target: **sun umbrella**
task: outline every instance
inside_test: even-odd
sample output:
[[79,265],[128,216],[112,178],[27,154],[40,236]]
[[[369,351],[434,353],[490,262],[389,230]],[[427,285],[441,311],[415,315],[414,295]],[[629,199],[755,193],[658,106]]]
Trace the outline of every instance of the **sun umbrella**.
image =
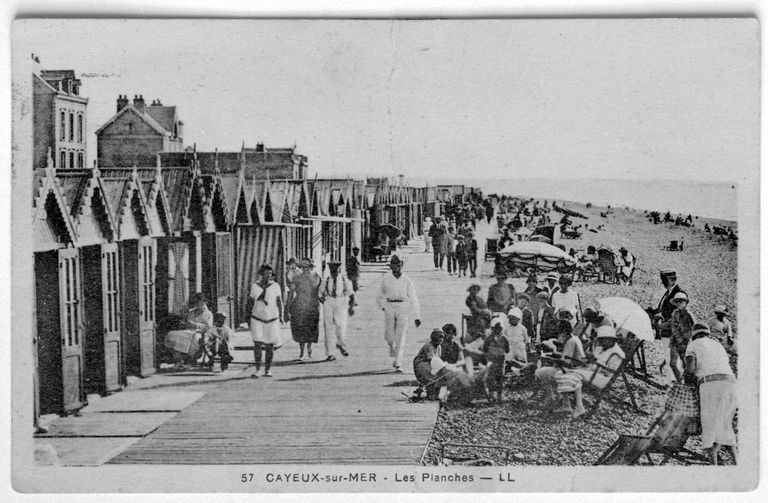
[[375,229],[377,233],[383,233],[387,235],[391,239],[395,239],[402,234],[402,230],[399,228],[391,224],[382,224]]
[[564,251],[559,248],[543,242],[529,241],[524,241],[515,243],[506,247],[499,252],[500,256],[508,261],[509,265],[516,268],[524,268],[533,267],[541,271],[550,271],[575,265],[575,260]]
[[617,327],[632,333],[639,339],[651,341],[655,339],[652,328],[650,319],[647,313],[640,305],[629,299],[621,297],[611,297],[600,299],[598,302],[601,310],[609,316],[616,323]]

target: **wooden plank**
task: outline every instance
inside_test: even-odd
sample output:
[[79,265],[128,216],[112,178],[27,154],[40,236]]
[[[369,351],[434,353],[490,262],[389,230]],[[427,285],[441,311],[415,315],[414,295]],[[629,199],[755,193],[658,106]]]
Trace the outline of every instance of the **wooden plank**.
[[203,396],[204,392],[184,392],[161,390],[144,390],[140,391],[128,391],[104,397],[82,409],[82,413],[111,412],[178,412],[188,407]]
[[35,435],[40,438],[57,437],[140,437],[148,435],[164,422],[172,418],[176,413],[171,412],[155,413],[131,413],[130,418],[126,418],[126,414],[113,413],[86,414],[79,417],[73,416],[58,418],[49,427],[47,433]]

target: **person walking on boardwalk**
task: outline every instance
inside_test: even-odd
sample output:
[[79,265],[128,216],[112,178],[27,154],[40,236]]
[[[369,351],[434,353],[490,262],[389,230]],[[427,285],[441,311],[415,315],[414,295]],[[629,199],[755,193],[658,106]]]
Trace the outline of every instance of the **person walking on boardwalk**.
[[402,363],[407,337],[407,326],[411,310],[415,319],[415,325],[417,329],[421,324],[421,315],[419,302],[414,285],[410,278],[402,272],[403,262],[397,255],[393,255],[390,261],[391,273],[385,273],[382,277],[381,285],[377,297],[377,304],[385,313],[385,339],[390,349],[390,356],[394,357],[393,365],[397,373],[402,372]]
[[428,233],[431,239],[434,265],[436,269],[442,269],[445,258],[445,251],[443,245],[444,236],[447,231],[447,228],[442,221],[438,220],[439,221],[432,225]]
[[307,358],[312,358],[312,344],[318,342],[319,332],[319,289],[321,281],[320,276],[313,271],[313,264],[310,259],[306,258],[301,261],[302,274],[295,276],[292,284],[292,288],[287,302],[290,318],[292,338],[299,344],[300,350],[299,360],[304,360],[305,348]]
[[347,330],[348,316],[353,315],[355,302],[353,284],[340,273],[341,262],[329,262],[330,275],[323,281],[320,291],[320,301],[323,305],[326,361],[334,361],[333,349],[334,345],[344,357],[348,356],[345,343]]
[[358,257],[361,249],[354,247],[351,254],[347,256],[346,263],[346,272],[347,278],[351,281],[353,288],[354,292],[357,292],[359,288],[358,282],[359,280],[360,266],[360,262],[357,257]]
[[433,225],[432,219],[428,216],[424,218],[423,227],[423,237],[425,244],[425,252],[427,253],[431,252],[432,248],[432,242],[430,234],[430,231]]
[[272,377],[270,370],[274,351],[281,346],[280,325],[284,322],[283,313],[283,304],[280,286],[272,280],[273,270],[270,265],[266,264],[259,267],[259,281],[251,286],[250,296],[252,304],[250,325],[250,329],[254,346],[254,355],[255,369],[252,378],[257,378],[261,366],[262,350],[265,354],[265,366],[264,377]]

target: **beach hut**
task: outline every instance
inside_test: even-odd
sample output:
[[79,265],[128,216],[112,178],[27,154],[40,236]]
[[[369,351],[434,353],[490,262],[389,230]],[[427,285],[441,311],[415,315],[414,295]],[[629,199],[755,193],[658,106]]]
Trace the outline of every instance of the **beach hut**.
[[34,188],[32,232],[34,241],[35,304],[36,334],[33,339],[37,365],[35,371],[38,406],[36,410],[41,414],[62,413],[77,410],[85,404],[83,381],[83,349],[82,280],[80,274],[79,250],[75,247],[76,235],[73,222],[56,175],[49,151],[47,168],[34,171],[33,180]]
[[82,289],[83,343],[83,383],[85,393],[107,394],[120,389],[125,383],[125,369],[123,363],[123,336],[121,314],[121,274],[117,227],[105,195],[99,169],[77,170],[57,170],[57,179],[64,195],[77,237],[76,243],[79,250],[80,272],[83,284],[89,286]]
[[148,216],[146,198],[136,169],[115,168],[101,171],[101,182],[104,192],[106,203],[117,229],[118,251],[122,297],[121,306],[124,349],[122,353],[124,370],[129,374],[143,377],[155,373],[156,288],[157,242],[152,236]]

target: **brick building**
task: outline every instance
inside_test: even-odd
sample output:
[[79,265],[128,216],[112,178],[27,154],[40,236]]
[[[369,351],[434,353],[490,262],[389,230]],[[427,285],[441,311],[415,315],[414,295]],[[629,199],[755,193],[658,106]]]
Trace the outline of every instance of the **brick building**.
[[36,67],[33,76],[33,121],[34,125],[33,140],[34,169],[46,168],[49,150],[56,168],[83,168],[87,165],[86,154],[87,139],[86,134],[86,112],[88,99],[79,95],[81,82],[76,76],[74,70],[40,70]]
[[217,168],[220,173],[236,173],[241,169],[247,181],[255,178],[259,180],[277,180],[304,179],[307,173],[308,165],[308,157],[295,153],[295,147],[285,148],[266,148],[259,142],[255,148],[247,148],[243,146],[239,152],[204,152],[188,148],[183,152],[162,152],[157,155],[160,165],[167,167],[182,166],[191,167],[196,160],[203,173],[213,173]]
[[178,119],[175,106],[165,106],[158,100],[154,100],[148,107],[145,103],[143,96],[135,96],[131,104],[126,96],[120,95],[117,100],[116,114],[97,130],[97,149],[98,163],[100,167],[125,167],[154,165],[158,152],[181,152],[183,148],[183,122]]

